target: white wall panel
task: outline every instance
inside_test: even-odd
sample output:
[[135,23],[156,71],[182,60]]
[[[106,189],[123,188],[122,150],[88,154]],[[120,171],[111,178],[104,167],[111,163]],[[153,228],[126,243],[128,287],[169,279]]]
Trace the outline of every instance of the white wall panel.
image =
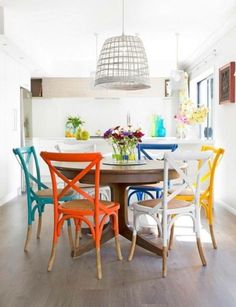
[[12,148],[20,146],[20,74],[20,64],[12,58],[0,50],[0,104],[1,108],[0,117],[0,146],[1,150],[0,159],[0,206],[17,195],[18,188],[20,187],[20,169],[12,151]]
[[197,62],[192,64],[193,69],[191,73],[192,78],[196,78],[210,69],[214,72],[215,87],[214,90],[214,131],[216,146],[223,147],[225,150],[225,154],[217,170],[217,175],[215,189],[215,197],[222,200],[222,201],[235,208],[236,206],[236,182],[235,178],[236,170],[236,139],[235,135],[236,127],[236,103],[225,104],[221,105],[219,103],[219,68],[232,61],[236,61],[236,28],[233,28],[227,35],[210,48],[208,53],[214,49],[216,49],[216,56],[213,57],[204,62],[199,58]]

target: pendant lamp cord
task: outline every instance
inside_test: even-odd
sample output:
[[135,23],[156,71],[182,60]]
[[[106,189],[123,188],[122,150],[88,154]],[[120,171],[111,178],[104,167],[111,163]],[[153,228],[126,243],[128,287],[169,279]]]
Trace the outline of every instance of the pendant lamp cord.
[[124,0],[122,0],[122,35],[124,35],[124,12],[125,14],[124,7]]
[[96,46],[95,44],[96,59],[96,63],[97,65],[98,55],[98,34],[96,33],[94,33],[95,37],[95,42]]
[[179,49],[178,51],[179,47],[179,33],[175,33],[176,37],[176,68],[178,71],[178,53]]

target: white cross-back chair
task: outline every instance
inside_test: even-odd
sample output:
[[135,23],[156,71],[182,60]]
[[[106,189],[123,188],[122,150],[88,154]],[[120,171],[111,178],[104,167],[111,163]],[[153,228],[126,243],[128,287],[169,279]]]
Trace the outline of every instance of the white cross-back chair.
[[[172,226],[176,219],[186,214],[192,218],[199,253],[203,266],[207,265],[204,255],[200,238],[200,229],[201,225],[200,220],[200,201],[201,178],[207,162],[211,155],[211,152],[175,152],[165,153],[164,158],[164,167],[163,196],[159,199],[153,199],[141,201],[133,204],[133,236],[129,259],[131,261],[133,257],[135,249],[137,233],[142,226],[140,222],[141,221],[140,217],[144,215],[150,216],[157,225],[160,235],[162,243],[162,275],[164,278],[167,274],[167,260],[168,242]],[[176,190],[170,194],[168,191],[168,177],[169,169],[173,169],[176,170],[182,180],[180,184]],[[176,196],[187,188],[191,188],[194,197],[192,201],[184,201],[175,199]],[[201,166],[196,170],[194,176],[189,177],[187,169],[192,164],[194,160],[198,166],[199,161]]]

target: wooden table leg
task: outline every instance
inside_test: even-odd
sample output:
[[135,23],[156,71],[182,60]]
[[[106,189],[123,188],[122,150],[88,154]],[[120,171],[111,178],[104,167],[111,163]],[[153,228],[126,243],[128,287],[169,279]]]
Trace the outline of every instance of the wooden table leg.
[[[128,186],[127,184],[113,184],[111,187],[112,196],[112,200],[116,201],[116,202],[120,203],[119,216],[119,232],[122,236],[131,241],[132,239],[132,230],[130,226],[128,224],[128,216],[127,195],[127,190],[126,190]],[[139,235],[138,234],[136,244],[142,247],[147,250],[156,254],[162,256],[162,248],[153,242],[152,242],[148,240],[143,236]]]
[[[128,223],[128,218],[127,195],[127,191],[126,191],[128,184],[113,184],[111,187],[112,196],[112,200],[120,203],[119,216],[119,232],[122,236],[131,241],[132,239],[132,230]],[[137,238],[136,244],[145,249],[158,255],[162,256],[162,249],[155,243],[150,241],[142,235],[138,235]],[[75,256],[72,251],[72,256],[76,257],[81,255],[84,253],[94,249],[94,242],[92,238],[84,244],[80,245],[79,249],[75,252]],[[114,232],[110,225],[103,231],[101,242],[102,244],[108,241],[114,237]]]

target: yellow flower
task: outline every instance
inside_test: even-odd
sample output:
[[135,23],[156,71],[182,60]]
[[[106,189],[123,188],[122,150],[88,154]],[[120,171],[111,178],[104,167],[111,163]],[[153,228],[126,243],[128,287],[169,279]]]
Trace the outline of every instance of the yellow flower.
[[207,107],[203,106],[195,107],[193,103],[190,99],[183,101],[179,108],[179,113],[183,116],[185,116],[190,125],[191,124],[202,124],[205,120],[209,111]]

